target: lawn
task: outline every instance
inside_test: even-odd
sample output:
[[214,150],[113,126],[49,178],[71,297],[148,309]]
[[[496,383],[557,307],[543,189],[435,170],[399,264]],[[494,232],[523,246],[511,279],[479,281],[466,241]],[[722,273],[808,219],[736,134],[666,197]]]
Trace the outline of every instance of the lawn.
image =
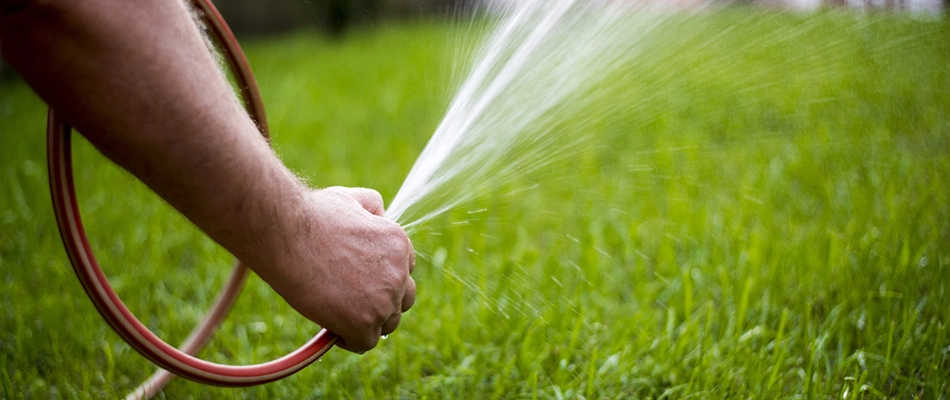
[[[780,398],[950,398],[950,117],[950,25],[946,20],[887,15],[860,16],[842,13],[799,15],[735,11],[703,15],[656,33],[653,52],[621,70],[591,107],[623,111],[566,116],[560,128],[582,130],[591,138],[568,159],[477,194],[473,200],[419,228],[412,237],[420,258],[415,274],[420,296],[396,332],[363,357],[334,349],[319,362],[288,379],[257,387],[230,390],[175,379],[163,391],[166,398]],[[290,167],[316,185],[372,186],[391,199],[444,113],[467,61],[463,56],[485,24],[418,22],[379,26],[333,42],[310,32],[244,42],[268,108],[276,150]],[[21,82],[0,83],[0,370],[0,395],[9,398],[114,398],[125,394],[153,372],[151,364],[124,344],[101,319],[73,275],[58,235],[47,190],[44,148],[44,105]],[[172,344],[182,341],[227,276],[231,257],[146,189],[81,141],[75,151],[78,194],[93,247],[120,295],[148,326]],[[245,364],[269,360],[302,345],[318,328],[297,315],[260,280],[252,277],[232,314],[202,356],[215,362]]]

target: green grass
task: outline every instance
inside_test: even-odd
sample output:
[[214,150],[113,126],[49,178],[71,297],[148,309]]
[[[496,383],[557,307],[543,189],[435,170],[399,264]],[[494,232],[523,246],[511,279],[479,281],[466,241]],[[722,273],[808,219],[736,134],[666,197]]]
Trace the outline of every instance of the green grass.
[[[498,398],[946,398],[950,393],[950,123],[950,28],[945,21],[878,16],[865,19],[843,14],[757,16],[744,12],[700,17],[657,41],[654,56],[640,60],[612,82],[610,102],[630,105],[627,112],[595,115],[591,124],[563,123],[595,134],[572,161],[526,176],[428,224],[412,237],[421,257],[416,271],[419,299],[397,332],[364,357],[332,350],[322,361],[283,381],[246,389],[214,388],[176,379],[163,392],[169,398]],[[289,165],[316,185],[374,186],[390,199],[438,122],[451,95],[454,46],[472,29],[440,23],[416,23],[355,34],[341,42],[324,41],[310,34],[244,43],[267,104],[278,152]],[[43,104],[19,82],[0,87],[0,397],[118,397],[150,375],[153,367],[109,330],[74,279],[54,225],[45,179]],[[79,195],[92,243],[120,295],[145,323],[173,344],[182,340],[225,278],[231,258],[144,188],[81,141],[76,152]],[[203,356],[212,361],[243,364],[271,359],[302,344],[317,328],[298,316],[258,279],[252,279],[235,309]],[[710,46],[698,44],[720,34]]]

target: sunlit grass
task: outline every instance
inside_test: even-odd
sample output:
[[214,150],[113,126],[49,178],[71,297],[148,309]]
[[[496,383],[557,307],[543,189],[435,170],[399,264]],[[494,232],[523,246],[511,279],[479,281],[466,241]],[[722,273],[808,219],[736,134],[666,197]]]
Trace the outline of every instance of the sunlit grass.
[[[397,332],[363,357],[333,350],[320,362],[287,380],[248,389],[222,389],[176,380],[165,389],[167,398],[439,397],[572,398],[582,397],[823,398],[946,398],[950,371],[950,292],[950,79],[947,23],[880,16],[856,23],[853,16],[833,14],[753,18],[741,13],[701,17],[656,41],[666,48],[632,66],[613,82],[608,102],[630,105],[627,112],[594,113],[592,122],[564,121],[563,126],[595,132],[571,160],[525,176],[425,225],[413,237],[420,259],[416,272],[420,298]],[[280,157],[314,185],[357,185],[377,188],[390,200],[441,117],[450,98],[456,39],[470,28],[422,23],[361,32],[338,43],[307,34],[244,43],[262,89]],[[8,397],[118,397],[137,385],[153,368],[105,326],[72,274],[55,228],[46,187],[43,146],[43,105],[19,83],[0,86],[0,310],[0,391]],[[93,244],[121,296],[146,323],[174,344],[183,339],[225,277],[231,258],[144,188],[82,143],[76,151],[79,193]],[[254,278],[204,358],[227,363],[262,362],[295,348],[317,330]],[[716,32],[728,32],[710,46],[697,46]]]

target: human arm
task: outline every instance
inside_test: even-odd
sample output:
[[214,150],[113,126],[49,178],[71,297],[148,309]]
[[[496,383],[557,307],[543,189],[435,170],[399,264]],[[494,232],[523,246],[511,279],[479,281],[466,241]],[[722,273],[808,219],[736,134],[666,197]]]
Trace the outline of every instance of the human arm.
[[343,337],[343,346],[358,353],[374,347],[380,335],[391,332],[398,324],[400,314],[412,305],[416,288],[409,275],[413,259],[411,244],[400,226],[382,217],[382,200],[374,190],[336,188],[314,191],[299,181],[278,159],[235,98],[208,51],[184,4],[178,1],[146,0],[131,2],[115,0],[0,0],[0,47],[6,59],[47,103],[109,158],[131,172],[262,277],[300,313]]

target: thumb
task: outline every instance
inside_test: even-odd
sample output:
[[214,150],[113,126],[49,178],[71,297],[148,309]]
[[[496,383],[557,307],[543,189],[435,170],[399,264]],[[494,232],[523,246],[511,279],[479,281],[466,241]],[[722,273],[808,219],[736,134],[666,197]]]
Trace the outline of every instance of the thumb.
[[385,211],[384,202],[381,195],[375,190],[364,188],[345,188],[345,193],[359,202],[362,207],[369,212],[380,217],[384,216]]

